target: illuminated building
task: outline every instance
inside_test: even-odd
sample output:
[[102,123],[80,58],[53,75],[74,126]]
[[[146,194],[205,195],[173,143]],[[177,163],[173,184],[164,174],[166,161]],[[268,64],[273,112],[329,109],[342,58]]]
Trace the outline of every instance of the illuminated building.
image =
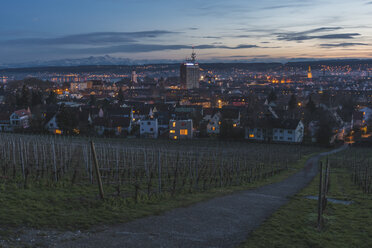
[[181,139],[189,139],[193,138],[193,123],[191,119],[187,120],[170,120],[169,125],[169,138],[174,140]]
[[311,70],[311,66],[309,66],[308,75],[308,79],[312,79],[313,78]]
[[194,49],[191,56],[191,59],[186,60],[186,62],[181,64],[180,71],[180,78],[181,88],[184,89],[188,90],[192,89],[199,88],[200,70],[199,65],[196,61],[196,55],[194,51]]
[[83,91],[89,89],[91,89],[93,86],[93,82],[91,81],[87,81],[89,82],[75,83],[77,82],[70,83],[70,91],[73,92]]

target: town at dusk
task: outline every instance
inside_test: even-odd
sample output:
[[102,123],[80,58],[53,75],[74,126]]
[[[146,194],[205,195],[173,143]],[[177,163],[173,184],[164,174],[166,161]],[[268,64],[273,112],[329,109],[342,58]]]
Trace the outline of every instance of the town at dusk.
[[372,42],[372,2],[367,0],[345,1],[307,0],[303,1],[199,0],[180,1],[160,0],[52,0],[16,1],[4,0],[0,9],[0,182],[0,247],[237,247],[241,248],[278,247],[372,247]]

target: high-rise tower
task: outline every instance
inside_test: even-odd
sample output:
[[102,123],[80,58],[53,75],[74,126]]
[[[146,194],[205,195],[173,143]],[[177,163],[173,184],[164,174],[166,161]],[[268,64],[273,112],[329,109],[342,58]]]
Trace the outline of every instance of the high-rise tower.
[[182,63],[180,69],[180,78],[181,88],[184,89],[188,90],[192,89],[199,88],[200,70],[199,65],[196,61],[196,54],[193,47],[191,58],[192,59],[187,59],[186,62]]
[[132,83],[138,83],[138,77],[135,70],[133,70],[131,75],[131,79]]

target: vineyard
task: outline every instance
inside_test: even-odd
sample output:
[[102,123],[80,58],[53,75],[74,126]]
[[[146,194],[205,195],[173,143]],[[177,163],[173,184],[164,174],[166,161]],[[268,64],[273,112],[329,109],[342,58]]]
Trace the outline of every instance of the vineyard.
[[333,156],[331,161],[334,167],[341,169],[346,170],[350,176],[350,178],[354,184],[360,188],[363,192],[368,194],[372,192],[372,154],[370,148],[352,148],[345,152],[341,155]]
[[[253,144],[232,142],[190,141],[181,142],[140,140],[108,140],[103,139],[94,141],[95,150],[102,181],[104,187],[115,188],[115,195],[138,200],[143,196],[150,197],[161,194],[168,194],[173,195],[183,192],[202,191],[213,188],[246,184],[266,179],[289,169],[291,165],[305,155],[312,153],[320,149],[309,147],[286,145]],[[71,185],[88,185],[97,183],[94,168],[94,164],[91,146],[88,140],[78,138],[46,136],[33,136],[0,134],[0,180],[4,182],[17,182],[22,188],[34,184],[52,187],[56,185],[67,187]]]
[[[372,190],[371,186],[372,172],[372,157],[371,148],[349,147],[345,150],[322,158],[323,167],[323,181],[320,174],[304,189],[291,199],[289,203],[280,209],[259,228],[250,235],[243,247],[358,247],[372,247]],[[325,188],[326,197],[319,202],[319,195],[321,188]],[[321,208],[321,226],[319,226],[319,217],[317,213]],[[324,174],[329,174],[328,179]]]

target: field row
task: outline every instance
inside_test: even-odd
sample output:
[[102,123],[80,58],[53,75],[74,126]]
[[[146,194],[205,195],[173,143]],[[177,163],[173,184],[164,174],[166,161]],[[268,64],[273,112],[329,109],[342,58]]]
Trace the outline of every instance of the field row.
[[[123,141],[102,139],[94,141],[98,164],[101,172],[103,184],[117,187],[117,195],[131,196],[137,198],[139,193],[149,196],[165,192],[173,194],[182,191],[204,190],[216,187],[239,185],[271,177],[287,169],[304,155],[316,152],[318,148],[288,145],[279,145],[198,141],[193,142],[151,141],[145,140],[132,142],[128,140]],[[80,185],[95,184],[96,180],[91,146],[89,140],[83,139],[48,136],[33,136],[0,134],[0,155],[2,159],[0,163],[1,169],[0,176],[1,180],[22,182],[26,188],[28,184],[41,183],[48,185],[53,185],[57,183],[65,185]]]

